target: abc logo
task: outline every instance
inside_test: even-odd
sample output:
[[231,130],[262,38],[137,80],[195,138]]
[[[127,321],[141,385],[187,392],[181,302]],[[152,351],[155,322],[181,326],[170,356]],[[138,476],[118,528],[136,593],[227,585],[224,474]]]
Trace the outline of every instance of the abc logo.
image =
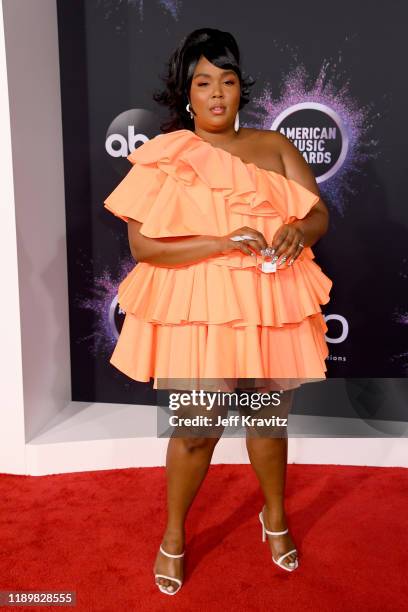
[[106,133],[105,144],[106,151],[110,157],[113,167],[118,174],[123,175],[129,170],[129,163],[126,158],[130,152],[150,139],[159,133],[159,123],[157,115],[151,111],[143,109],[133,109],[122,112],[111,123]]

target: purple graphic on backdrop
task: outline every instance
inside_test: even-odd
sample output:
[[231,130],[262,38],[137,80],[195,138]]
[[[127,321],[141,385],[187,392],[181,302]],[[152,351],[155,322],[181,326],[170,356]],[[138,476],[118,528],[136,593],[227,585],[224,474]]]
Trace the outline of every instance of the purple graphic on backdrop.
[[[134,268],[136,261],[132,258],[128,258],[120,262],[119,270],[119,274],[113,274],[110,270],[104,269],[102,273],[98,276],[89,274],[89,297],[82,298],[77,297],[75,301],[77,306],[92,313],[93,328],[89,335],[81,337],[81,342],[87,342],[90,353],[95,356],[102,353],[112,352],[116,343],[124,317],[124,313],[119,307],[117,299],[118,283],[127,276],[130,271]],[[92,266],[82,266],[83,270],[93,270]]]
[[[361,181],[361,174],[364,173],[363,166],[367,160],[375,158],[380,154],[376,149],[379,142],[370,138],[370,131],[380,114],[374,112],[372,103],[361,107],[350,93],[349,81],[340,85],[335,82],[340,80],[340,75],[334,71],[336,64],[331,65],[328,61],[323,64],[317,77],[312,85],[307,85],[310,78],[304,66],[300,65],[291,70],[282,80],[281,93],[278,98],[274,98],[271,85],[266,83],[262,94],[251,101],[256,110],[247,112],[254,120],[246,123],[248,127],[257,127],[263,129],[271,129],[278,117],[286,117],[289,109],[299,110],[301,104],[305,107],[310,103],[310,110],[314,109],[316,113],[319,106],[326,109],[326,122],[330,114],[332,119],[338,118],[338,126],[343,138],[348,140],[346,154],[339,153],[340,162],[334,172],[319,185],[321,191],[330,201],[333,206],[343,215],[347,205],[354,196],[358,195],[358,186],[354,186],[353,175],[358,173]],[[329,78],[330,66],[334,74]]]

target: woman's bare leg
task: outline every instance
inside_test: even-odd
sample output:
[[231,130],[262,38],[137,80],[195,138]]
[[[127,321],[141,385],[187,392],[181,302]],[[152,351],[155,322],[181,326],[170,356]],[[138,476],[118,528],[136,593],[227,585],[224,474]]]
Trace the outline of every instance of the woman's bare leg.
[[[167,553],[174,554],[179,554],[184,551],[185,543],[185,535],[184,526],[188,511],[204,480],[209,468],[215,447],[222,434],[223,428],[213,429],[207,438],[204,434],[203,428],[199,428],[195,435],[189,435],[190,430],[186,429],[185,436],[181,431],[176,432],[179,437],[170,437],[166,457],[167,497],[167,523],[162,542],[162,546]],[[153,572],[177,577],[183,581],[183,558],[173,559],[165,556],[158,550]],[[212,410],[211,414],[204,407],[200,408],[196,407],[184,407],[182,416],[194,416],[200,413],[207,416],[211,415],[215,419],[222,408]],[[176,582],[163,578],[157,578],[156,582],[165,586],[170,591],[174,591],[178,586]]]
[[[247,437],[246,442],[249,458],[256,474],[265,497],[264,519],[265,529],[273,531],[281,531],[287,528],[284,506],[284,493],[286,477],[287,453],[287,439],[259,438]],[[268,537],[274,559],[276,560],[283,554],[296,547],[289,533],[284,535]],[[284,558],[284,564],[290,567],[288,564],[296,559],[296,552]]]
[[[284,426],[281,433],[275,427],[275,434],[282,437],[271,437],[271,428],[263,434],[251,432],[247,431],[246,443],[249,459],[258,479],[265,498],[265,505],[263,517],[266,529],[273,531],[284,531],[287,527],[286,518],[284,509],[288,446],[287,431]],[[268,536],[272,554],[276,561],[283,554],[296,547],[289,533],[281,536]],[[260,410],[256,416],[262,417],[274,414],[286,419],[289,413],[293,398],[293,391],[286,391],[283,395],[282,405],[279,410]],[[297,554],[292,552],[282,562],[290,568],[290,563],[295,561]]]
[[[162,541],[162,545],[165,551],[171,554],[179,554],[184,551],[185,543],[184,525],[188,511],[208,471],[215,446],[219,438],[170,438],[167,451],[166,462],[167,486],[167,524]],[[183,558],[174,559],[164,556],[159,549],[154,568],[154,572],[174,576],[183,580]],[[159,577],[156,582],[163,585],[173,592],[178,586],[175,582]]]

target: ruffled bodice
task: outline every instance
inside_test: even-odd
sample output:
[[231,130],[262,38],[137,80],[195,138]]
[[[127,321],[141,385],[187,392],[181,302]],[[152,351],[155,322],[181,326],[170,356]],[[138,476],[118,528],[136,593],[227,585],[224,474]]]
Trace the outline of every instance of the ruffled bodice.
[[[210,144],[190,130],[183,129],[159,135],[145,143],[127,157],[134,166],[105,201],[105,207],[123,220],[134,219],[142,223],[139,231],[147,237],[155,238],[200,235],[223,236],[242,226],[248,226],[261,231],[270,245],[276,231],[282,224],[306,216],[319,197],[298,183],[273,171],[262,169]],[[233,326],[253,325],[274,326],[297,323],[321,311],[320,305],[328,302],[332,282],[315,262],[312,248],[305,248],[292,266],[283,266],[274,273],[266,274],[255,270],[256,258],[236,250],[226,255],[210,257],[200,262],[171,268],[139,262],[118,287],[118,298],[121,309],[151,323],[178,324],[189,322],[227,324]]]
[[[105,207],[125,221],[131,218],[142,222],[140,233],[151,238],[203,235],[223,236],[242,226],[247,225],[262,232],[269,245],[279,226],[305,216],[319,199],[317,195],[296,182],[273,171],[262,169],[252,163],[246,163],[223,149],[214,147],[190,130],[182,129],[166,134],[160,134],[133,151],[127,158],[134,165],[123,180],[105,201]],[[225,256],[219,256],[212,258],[221,264],[233,267],[255,266],[254,258],[236,250]],[[315,258],[311,248],[306,247],[296,261]]]

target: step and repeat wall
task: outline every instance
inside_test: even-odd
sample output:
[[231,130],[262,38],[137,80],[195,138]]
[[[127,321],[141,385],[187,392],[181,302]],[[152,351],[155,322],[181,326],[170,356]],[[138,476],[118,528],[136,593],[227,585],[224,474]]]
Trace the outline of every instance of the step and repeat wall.
[[109,363],[124,317],[117,304],[117,285],[136,264],[129,251],[126,224],[103,208],[103,201],[131,168],[126,156],[144,141],[160,133],[159,124],[167,115],[152,99],[152,93],[160,87],[170,53],[184,36],[198,27],[212,27],[232,32],[241,48],[243,73],[256,79],[249,104],[240,111],[241,126],[281,131],[297,146],[314,171],[323,198],[331,212],[329,232],[313,247],[317,262],[334,283],[329,304],[322,307],[328,327],[328,377],[361,380],[361,388],[385,388],[388,380],[393,382],[395,404],[401,404],[408,362],[407,249],[408,208],[406,204],[407,166],[405,148],[407,129],[408,87],[400,62],[405,55],[407,10],[403,2],[385,3],[358,3],[347,0],[329,9],[325,1],[276,3],[254,0],[249,4],[215,0],[196,2],[185,0],[59,0],[58,17],[63,122],[73,400],[155,404],[156,394],[151,383],[139,383],[126,377]]

